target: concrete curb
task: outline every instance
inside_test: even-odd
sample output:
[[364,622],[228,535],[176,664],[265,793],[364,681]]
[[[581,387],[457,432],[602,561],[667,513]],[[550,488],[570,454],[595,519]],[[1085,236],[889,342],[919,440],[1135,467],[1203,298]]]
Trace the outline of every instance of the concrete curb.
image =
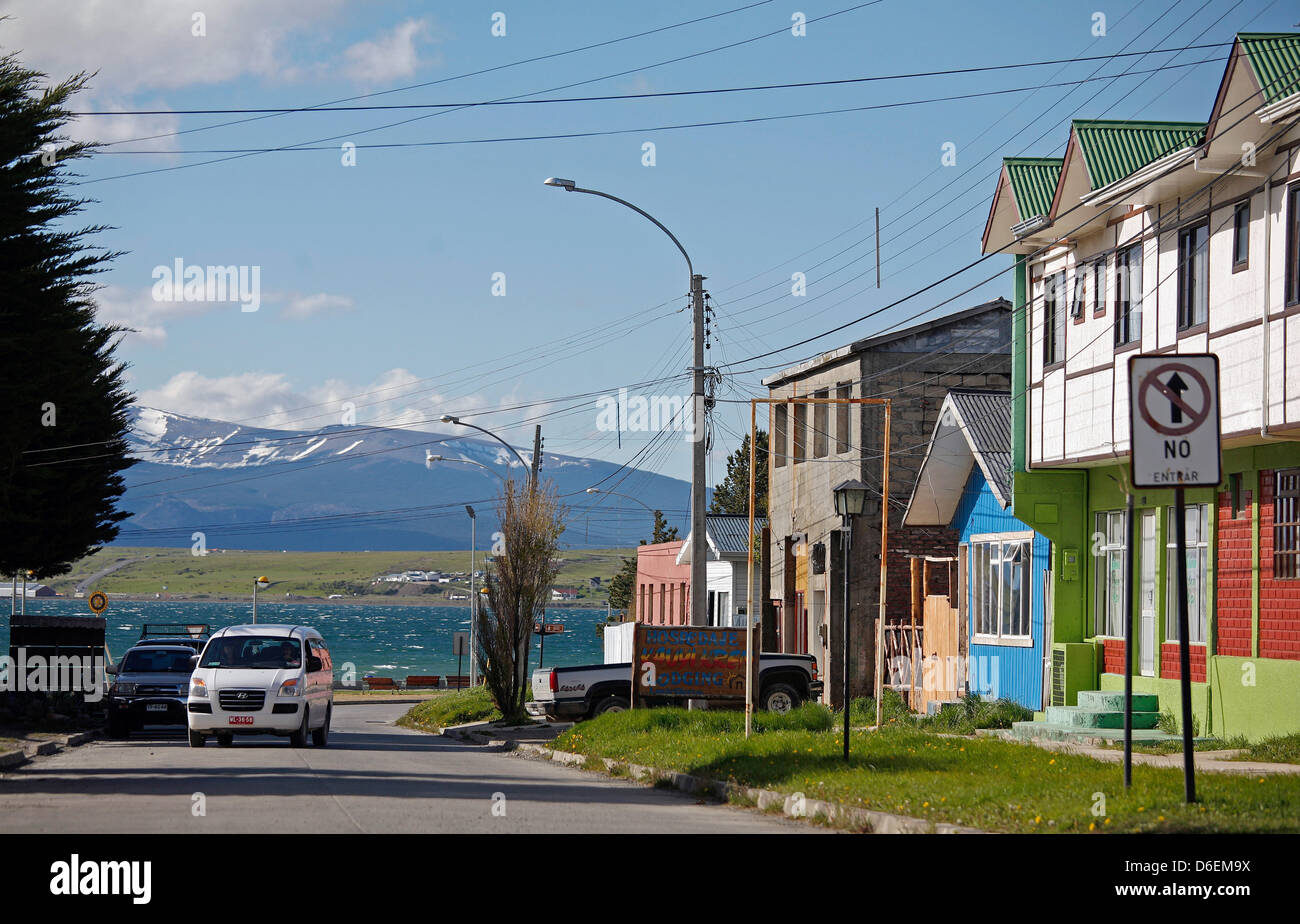
[[792,818],[812,818],[820,815],[831,822],[848,822],[866,832],[876,834],[979,834],[988,832],[968,827],[847,806],[837,803],[727,783],[679,772],[556,750],[525,742],[511,742],[509,749],[518,757],[547,760],[571,766],[583,767],[591,760],[599,760],[608,772],[617,766],[625,768],[629,777],[635,780],[652,783],[663,781],[681,791],[697,795],[707,794],[721,800],[736,796],[753,803],[762,811],[779,804],[783,813]]
[[95,739],[94,732],[80,732],[35,742],[25,743],[20,748],[0,754],[0,770],[10,769],[27,763],[37,756],[44,756],[57,753],[65,748],[79,746]]

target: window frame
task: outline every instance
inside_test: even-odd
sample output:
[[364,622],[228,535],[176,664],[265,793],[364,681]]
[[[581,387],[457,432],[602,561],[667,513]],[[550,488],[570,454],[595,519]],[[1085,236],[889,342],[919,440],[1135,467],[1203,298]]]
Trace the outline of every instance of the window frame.
[[[1093,591],[1093,627],[1094,638],[1124,639],[1124,580],[1128,533],[1127,511],[1117,510],[1096,511],[1094,517],[1093,568],[1094,572]],[[1118,598],[1110,581],[1116,576],[1111,561],[1118,562]],[[1112,538],[1116,533],[1113,525],[1118,522],[1118,540]],[[1111,611],[1111,603],[1117,604],[1115,613]],[[1106,562],[1104,567],[1098,565],[1099,560]]]
[[[1249,268],[1250,239],[1250,224],[1251,202],[1248,198],[1235,205],[1233,214],[1232,271],[1238,272]],[[1244,255],[1242,252],[1244,245]]]
[[[1176,324],[1178,333],[1196,332],[1208,324],[1209,296],[1209,256],[1210,226],[1208,218],[1188,225],[1178,230],[1178,254],[1176,300]],[[1203,235],[1202,246],[1196,247],[1196,238]]]
[[783,467],[787,464],[788,442],[788,406],[782,403],[774,405],[772,434],[769,446],[769,453],[773,461],[773,466],[777,468]]
[[1285,303],[1288,307],[1300,304],[1300,183],[1295,183],[1286,187],[1286,247],[1284,263],[1285,281]]
[[[1033,587],[1032,572],[1034,533],[1022,532],[971,535],[966,545],[967,577],[969,584],[967,605],[971,620],[971,643],[1017,647],[1031,647],[1033,643]],[[989,577],[991,567],[996,564],[999,576],[995,581]],[[1018,585],[1008,582],[1009,577],[1019,577]]]
[[[1274,482],[1273,497],[1273,580],[1300,581],[1300,468],[1276,469],[1273,475]],[[1279,568],[1279,564],[1289,561],[1289,568]],[[1284,486],[1284,479],[1293,483]],[[1286,512],[1285,507],[1290,507],[1290,513]]]
[[[1142,240],[1116,250],[1115,281],[1114,347],[1118,349],[1140,343],[1142,334],[1143,270],[1144,255]],[[1134,297],[1133,258],[1136,253],[1137,286]]]
[[1093,287],[1094,291],[1094,306],[1093,317],[1103,317],[1106,312],[1106,274],[1108,259],[1103,256],[1091,263]]
[[1044,371],[1061,366],[1065,360],[1065,306],[1061,303],[1066,293],[1064,284],[1065,270],[1043,277],[1043,294],[1042,299],[1044,316],[1043,325],[1042,358]]
[[[1188,607],[1189,611],[1190,645],[1207,646],[1208,632],[1209,594],[1212,588],[1208,575],[1213,560],[1210,551],[1210,504],[1186,504],[1184,513],[1187,518],[1195,523],[1197,535],[1193,538],[1189,529],[1186,552],[1197,556],[1196,576],[1192,575],[1189,567]],[[1166,517],[1165,636],[1165,643],[1178,643],[1176,535],[1176,507],[1170,506]]]

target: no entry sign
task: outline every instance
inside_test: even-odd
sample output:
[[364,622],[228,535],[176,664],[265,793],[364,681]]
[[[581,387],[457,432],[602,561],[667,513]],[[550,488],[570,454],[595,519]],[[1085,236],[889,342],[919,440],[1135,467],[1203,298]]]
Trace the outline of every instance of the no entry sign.
[[1218,356],[1211,354],[1134,355],[1129,362],[1130,430],[1132,480],[1134,487],[1155,488],[1214,486],[1221,481],[1220,420],[1218,385]]

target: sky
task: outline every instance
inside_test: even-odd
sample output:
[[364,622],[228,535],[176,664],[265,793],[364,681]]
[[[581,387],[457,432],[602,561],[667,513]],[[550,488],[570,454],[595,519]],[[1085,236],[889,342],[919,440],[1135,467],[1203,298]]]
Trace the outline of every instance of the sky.
[[[1011,294],[1010,257],[998,256],[897,306],[895,302],[976,259],[1001,156],[1061,154],[1071,117],[1206,120],[1234,32],[1292,30],[1296,11],[1278,0],[1142,0],[1138,3],[704,0],[654,3],[440,4],[383,0],[212,0],[200,6],[159,0],[12,0],[0,3],[0,47],[56,80],[82,71],[94,75],[71,107],[80,114],[68,131],[106,146],[77,167],[86,223],[108,225],[96,243],[124,253],[101,279],[100,319],[132,328],[119,347],[140,405],[252,425],[306,429],[342,422],[440,429],[441,414],[458,414],[525,446],[541,422],[548,452],[597,457],[689,479],[689,442],[601,428],[600,397],[689,395],[690,329],[686,261],[657,227],[615,203],[542,185],[552,175],[629,200],[667,225],[689,252],[713,305],[707,363],[721,368],[709,483],[719,483],[766,374],[865,336]],[[589,98],[831,81],[1151,51],[1206,43],[1226,44],[1181,52],[844,84],[635,99]],[[184,267],[242,266],[248,299],[169,300],[168,275]],[[456,104],[576,97],[581,101],[416,109],[200,114],[185,111]],[[875,288],[874,208],[880,208],[882,286]],[[865,316],[844,330],[791,349],[782,348]],[[802,272],[806,294],[791,292]]]

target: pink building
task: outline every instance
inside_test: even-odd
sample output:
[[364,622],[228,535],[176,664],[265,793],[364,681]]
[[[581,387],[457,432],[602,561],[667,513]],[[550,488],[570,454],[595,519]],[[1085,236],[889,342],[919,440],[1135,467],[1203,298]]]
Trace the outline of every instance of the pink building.
[[637,548],[637,574],[634,604],[636,621],[656,625],[685,625],[689,623],[689,599],[690,565],[676,563],[685,540],[675,540],[670,542],[642,545]]

